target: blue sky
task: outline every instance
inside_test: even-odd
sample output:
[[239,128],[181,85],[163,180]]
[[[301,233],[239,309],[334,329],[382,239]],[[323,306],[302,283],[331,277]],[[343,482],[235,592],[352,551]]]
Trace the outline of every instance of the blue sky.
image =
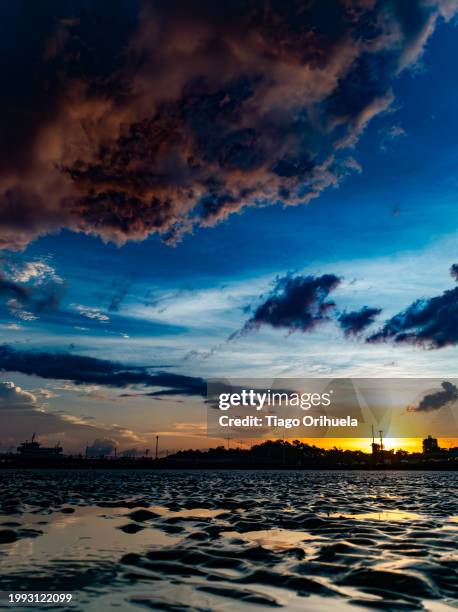
[[[120,246],[85,229],[57,225],[26,244],[23,250],[5,249],[3,261],[12,279],[26,286],[41,287],[51,284],[59,290],[59,306],[32,312],[5,301],[0,310],[2,342],[20,350],[59,351],[161,369],[198,377],[239,375],[264,376],[457,376],[457,344],[431,351],[416,345],[366,344],[363,337],[346,338],[334,320],[305,333],[265,327],[229,340],[245,323],[275,286],[275,279],[286,274],[309,276],[335,274],[344,279],[332,295],[337,311],[357,310],[367,305],[383,309],[371,332],[419,298],[432,298],[455,286],[448,269],[457,262],[458,124],[456,117],[458,99],[456,23],[452,21],[440,21],[424,48],[409,68],[393,79],[394,100],[387,109],[376,114],[360,132],[349,154],[354,159],[353,170],[334,187],[330,185],[306,205],[288,206],[278,204],[246,206],[211,226],[197,225],[175,245],[166,244],[160,235],[153,233],[141,241],[131,240]],[[31,392],[47,389],[41,400],[52,411],[65,410],[71,417],[104,424],[96,431],[89,430],[86,436],[116,438],[112,425],[121,423],[123,444],[137,446],[157,430],[173,438],[175,446],[192,442],[183,423],[201,423],[203,409],[199,399],[187,399],[187,406],[170,401],[166,419],[151,398],[139,397],[118,401],[119,390],[59,381],[39,380],[25,374],[4,372],[1,377]]]
[[[455,119],[458,89],[454,73],[455,26],[442,25],[432,38],[418,69],[404,74],[395,84],[396,102],[391,110],[373,120],[352,153],[363,170],[347,178],[336,188],[330,188],[306,206],[288,207],[276,205],[259,209],[244,209],[213,228],[199,228],[174,247],[165,245],[158,236],[120,246],[93,237],[66,231],[36,240],[17,258],[27,261],[47,261],[68,284],[61,310],[29,323],[21,322],[25,334],[15,334],[16,339],[45,345],[63,347],[70,343],[94,355],[107,350],[133,360],[138,343],[154,364],[165,362],[183,368],[180,359],[189,351],[222,342],[244,322],[243,309],[265,292],[274,277],[289,272],[338,272],[348,281],[371,284],[371,299],[392,313],[418,297],[433,295],[451,285],[448,269],[456,256],[456,171],[458,160],[458,125]],[[109,302],[120,284],[127,287],[119,312],[108,313]],[[345,290],[345,306],[356,307],[369,299],[350,287]],[[94,308],[109,317],[110,322],[88,319],[77,307]],[[407,268],[401,285],[398,270],[414,260],[430,262],[417,273]],[[224,362],[217,365],[185,363],[193,372],[220,367],[220,373],[229,373]],[[301,337],[289,341],[307,346],[312,339]],[[387,283],[376,278],[378,269],[391,278]],[[392,127],[401,128],[405,132],[390,138]],[[418,350],[411,350],[409,360],[417,360]],[[256,345],[258,338],[250,337],[250,344]],[[328,341],[335,342],[336,330]],[[154,358],[155,348],[162,356]]]

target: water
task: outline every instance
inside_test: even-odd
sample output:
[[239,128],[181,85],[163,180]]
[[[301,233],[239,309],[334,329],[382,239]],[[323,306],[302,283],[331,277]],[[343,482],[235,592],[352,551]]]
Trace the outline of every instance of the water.
[[458,607],[458,528],[457,505],[458,476],[456,472],[306,472],[194,471],[190,472],[108,471],[0,471],[0,557],[0,591],[73,591],[77,610],[112,610],[270,610],[277,608],[314,611],[409,610],[448,611]]

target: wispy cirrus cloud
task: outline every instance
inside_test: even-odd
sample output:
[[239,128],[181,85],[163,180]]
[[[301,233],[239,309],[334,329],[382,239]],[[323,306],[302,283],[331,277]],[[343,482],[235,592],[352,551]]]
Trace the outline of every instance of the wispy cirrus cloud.
[[85,318],[106,323],[110,321],[110,317],[106,314],[98,307],[92,307],[79,304],[72,304],[71,306],[77,311]]
[[381,138],[380,149],[383,151],[387,151],[391,143],[393,143],[406,136],[407,134],[405,130],[402,126],[398,125],[393,125],[388,128],[386,128],[381,132]]

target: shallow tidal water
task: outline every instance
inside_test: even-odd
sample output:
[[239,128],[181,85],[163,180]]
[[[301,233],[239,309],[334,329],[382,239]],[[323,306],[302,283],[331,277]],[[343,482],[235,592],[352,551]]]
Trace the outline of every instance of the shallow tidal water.
[[32,471],[4,470],[0,472],[0,591],[73,592],[76,610],[165,610],[305,610],[309,611],[414,610],[446,611],[458,608],[458,472],[240,471]]

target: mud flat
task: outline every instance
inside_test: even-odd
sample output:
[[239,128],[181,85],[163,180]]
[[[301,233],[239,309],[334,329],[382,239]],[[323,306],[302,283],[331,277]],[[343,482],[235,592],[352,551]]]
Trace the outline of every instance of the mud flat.
[[457,498],[458,480],[457,472],[438,472],[220,471],[155,472],[147,471],[0,471],[0,591],[21,590],[73,591],[77,610],[234,610],[263,610],[275,608],[316,611],[377,610],[429,610],[438,612],[455,609],[458,604],[457,552],[458,536]]

